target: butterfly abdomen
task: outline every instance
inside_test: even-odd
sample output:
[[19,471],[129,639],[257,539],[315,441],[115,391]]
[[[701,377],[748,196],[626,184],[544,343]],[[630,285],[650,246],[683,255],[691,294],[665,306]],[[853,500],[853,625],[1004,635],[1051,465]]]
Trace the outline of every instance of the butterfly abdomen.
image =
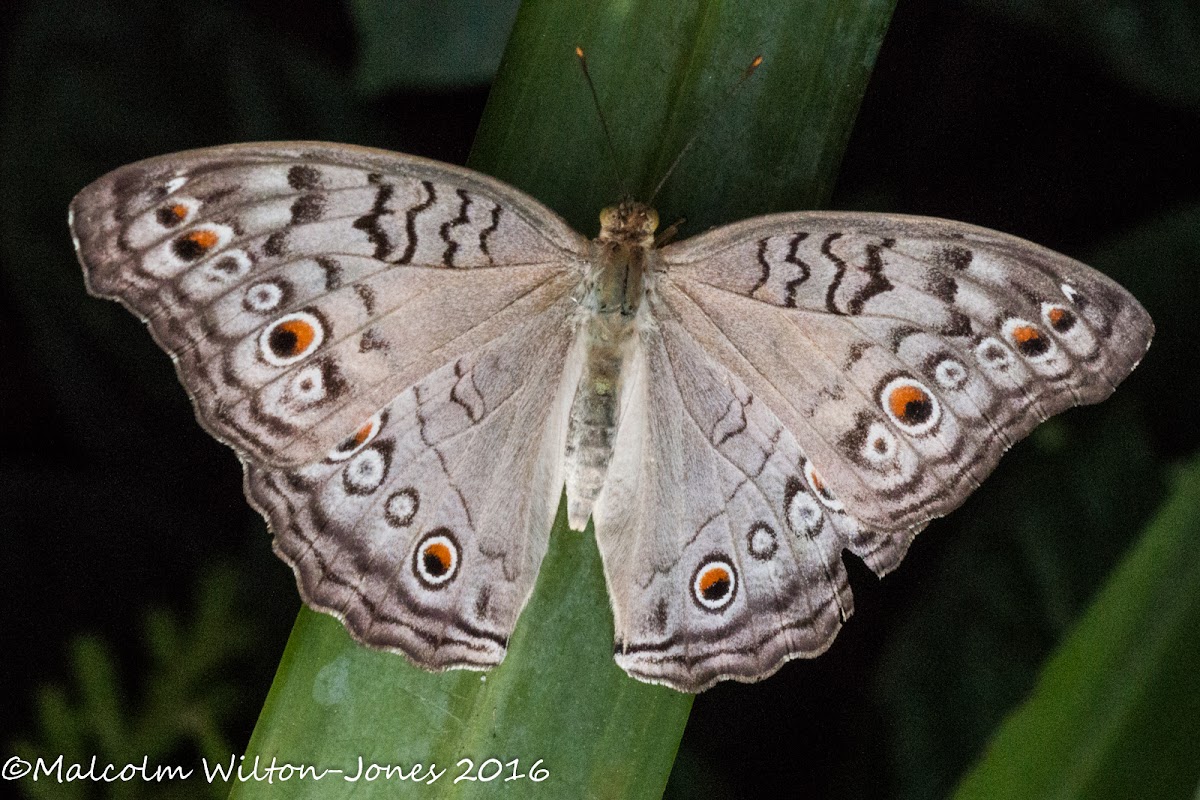
[[585,526],[593,504],[603,486],[611,459],[619,420],[624,372],[636,337],[636,321],[645,290],[643,279],[647,249],[637,244],[603,242],[598,240],[594,248],[594,270],[582,303],[583,317],[580,330],[584,343],[584,366],[570,412],[566,450],[566,479],[569,521],[573,529],[582,530]]

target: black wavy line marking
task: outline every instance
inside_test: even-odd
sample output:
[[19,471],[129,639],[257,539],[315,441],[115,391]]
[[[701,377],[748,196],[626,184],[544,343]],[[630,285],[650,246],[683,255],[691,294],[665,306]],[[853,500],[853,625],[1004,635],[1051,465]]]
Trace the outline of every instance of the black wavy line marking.
[[[450,397],[451,402],[462,407],[465,411],[471,423],[474,424],[478,422],[477,412],[463,400],[458,394],[458,386],[464,376],[460,360],[455,363],[454,368],[454,373],[457,379],[453,387],[451,388]],[[472,389],[478,394],[478,389],[474,386],[473,372],[464,375],[470,379]]]
[[884,249],[888,249],[895,245],[895,238],[885,238],[879,245],[867,245],[868,262],[861,269],[870,276],[865,286],[852,297],[847,306],[850,315],[858,315],[862,313],[865,302],[879,295],[892,290],[894,286],[883,273],[884,265],[881,253]]
[[375,311],[375,304],[376,298],[374,290],[368,285],[364,283],[354,284],[354,289],[363,304],[368,315],[373,315]]
[[834,300],[837,289],[839,288],[847,267],[844,261],[831,252],[832,243],[842,237],[842,233],[836,232],[828,235],[822,243],[820,252],[833,262],[836,267],[836,273],[827,290],[825,301],[825,306],[829,312],[838,315],[845,315],[845,313],[836,307]]
[[[725,414],[717,424],[725,420],[728,416],[735,402],[739,405],[738,412],[740,416],[740,423],[733,429],[725,432],[719,441],[714,444],[719,448],[735,436],[742,434],[747,430],[748,424],[746,416],[746,410],[753,401],[752,395],[744,402],[735,395],[734,395],[728,406]],[[710,442],[716,431],[714,425],[714,429],[710,435]]]
[[748,295],[752,295],[767,283],[770,277],[770,265],[766,258],[766,252],[769,240],[769,237],[765,237],[758,242],[757,258],[762,270],[760,277],[754,286],[749,290]]
[[427,196],[425,200],[409,209],[406,213],[406,227],[407,241],[404,253],[393,263],[402,264],[407,264],[411,262],[417,247],[417,236],[415,224],[417,216],[422,212],[433,206],[437,198],[433,185],[430,181],[426,180],[421,182],[422,187],[426,190]]
[[353,227],[364,231],[367,235],[368,239],[375,247],[374,258],[383,260],[392,252],[393,246],[386,232],[379,226],[379,221],[382,216],[391,212],[387,205],[394,193],[394,187],[390,184],[382,183],[382,177],[376,174],[371,174],[368,181],[379,185],[371,210],[353,222]]
[[797,288],[811,277],[811,268],[807,263],[797,257],[798,246],[811,235],[807,232],[799,232],[791,240],[788,254],[784,260],[797,266],[801,271],[800,277],[792,279],[785,284],[785,291],[784,306],[790,308],[794,308],[796,304],[795,296]]
[[454,268],[454,257],[460,245],[449,237],[452,229],[469,222],[468,209],[472,199],[464,189],[456,189],[456,193],[462,201],[457,216],[441,225],[439,231],[440,238],[447,244],[442,257],[443,266]]
[[491,210],[491,221],[489,225],[480,232],[478,245],[480,250],[488,259],[489,265],[494,264],[487,241],[491,234],[495,232],[498,228],[502,211],[502,207],[496,203]]

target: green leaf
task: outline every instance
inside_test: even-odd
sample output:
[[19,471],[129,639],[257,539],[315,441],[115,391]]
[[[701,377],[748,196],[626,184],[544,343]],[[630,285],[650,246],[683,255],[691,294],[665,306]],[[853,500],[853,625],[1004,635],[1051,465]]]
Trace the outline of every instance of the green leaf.
[[[811,207],[825,203],[893,3],[810,0],[784,6],[764,1],[738,4],[536,0],[522,6],[469,163],[534,194],[588,234],[594,232],[599,209],[619,196],[594,106],[572,51],[584,46],[630,191],[643,198],[693,133],[702,133],[656,203],[666,221],[688,215],[690,231],[774,210]],[[515,783],[452,782],[459,759],[518,761],[525,774],[537,763],[548,772],[548,797],[661,797],[692,697],[629,680],[612,662],[612,619],[593,535],[570,532],[561,511],[532,602],[523,613],[504,664],[489,673],[424,673],[398,657],[356,647],[335,620],[302,611],[245,758],[357,770],[357,760],[411,766],[418,763],[452,770],[422,794],[429,797],[477,796],[502,788],[522,795],[535,789],[528,779]],[[765,66],[716,115],[706,119],[754,56],[762,54]],[[298,781],[289,797],[328,797],[338,782]],[[357,797],[394,794],[393,781],[350,784]],[[234,798],[264,797],[273,787],[254,781],[234,785]]]
[[[876,694],[895,734],[888,739],[898,779],[897,798],[946,797],[1004,715],[1031,690],[1041,664],[1077,618],[1163,496],[1147,432],[1132,397],[1120,391],[1101,406],[1074,410],[1045,424],[1006,455],[1001,466],[969,500],[961,512],[934,524],[917,540],[917,549],[939,540],[932,552],[913,563],[926,571],[885,648],[876,679]],[[1131,486],[1130,474],[1141,478]]]
[[1173,494],[1064,643],[1046,665],[1032,697],[999,728],[986,755],[958,787],[957,800],[1046,797],[1067,798],[1188,797],[1194,792],[1200,771],[1200,672],[1200,539],[1200,461],[1195,461],[1177,477]]

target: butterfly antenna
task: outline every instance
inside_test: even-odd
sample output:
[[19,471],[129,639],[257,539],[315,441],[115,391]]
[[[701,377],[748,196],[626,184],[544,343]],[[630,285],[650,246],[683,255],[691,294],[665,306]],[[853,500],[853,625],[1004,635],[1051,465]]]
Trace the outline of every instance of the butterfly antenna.
[[680,150],[646,202],[651,205],[657,195],[686,154],[706,128],[710,120],[727,107],[743,84],[749,79],[763,62],[763,56],[757,55],[742,74],[735,84],[728,89],[723,97],[714,104],[696,127],[694,133]]
[[628,197],[629,192],[621,170],[619,161],[617,157],[610,130],[601,107],[595,87],[588,68],[586,59],[583,49],[576,45],[575,52],[585,79],[593,100],[594,106],[600,121],[610,158],[623,198]]

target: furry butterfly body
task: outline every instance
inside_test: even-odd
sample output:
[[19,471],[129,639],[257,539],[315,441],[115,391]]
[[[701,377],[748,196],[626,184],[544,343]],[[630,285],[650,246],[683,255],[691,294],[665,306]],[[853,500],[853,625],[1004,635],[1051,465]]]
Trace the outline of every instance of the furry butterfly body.
[[1009,447],[1050,414],[1105,398],[1141,359],[1154,331],[1147,313],[1122,287],[1076,261],[1011,236],[944,220],[875,214],[806,212],[753,218],[657,249],[654,211],[633,202],[605,210],[598,239],[588,241],[529,196],[475,172],[414,157],[341,145],[284,143],[221,147],[166,156],[121,168],[83,190],[72,204],[72,229],[90,292],[119,300],[142,318],[174,360],[205,428],[236,449],[245,466],[247,496],[271,523],[276,551],[294,568],[306,603],[339,617],[357,640],[396,650],[425,668],[487,668],[499,662],[536,579],[564,485],[572,528],[593,519],[614,614],[617,662],[634,677],[696,692],[722,679],[761,680],[791,658],[822,653],[853,608],[841,552],[848,548],[880,575],[895,567],[922,526],[959,506]]

